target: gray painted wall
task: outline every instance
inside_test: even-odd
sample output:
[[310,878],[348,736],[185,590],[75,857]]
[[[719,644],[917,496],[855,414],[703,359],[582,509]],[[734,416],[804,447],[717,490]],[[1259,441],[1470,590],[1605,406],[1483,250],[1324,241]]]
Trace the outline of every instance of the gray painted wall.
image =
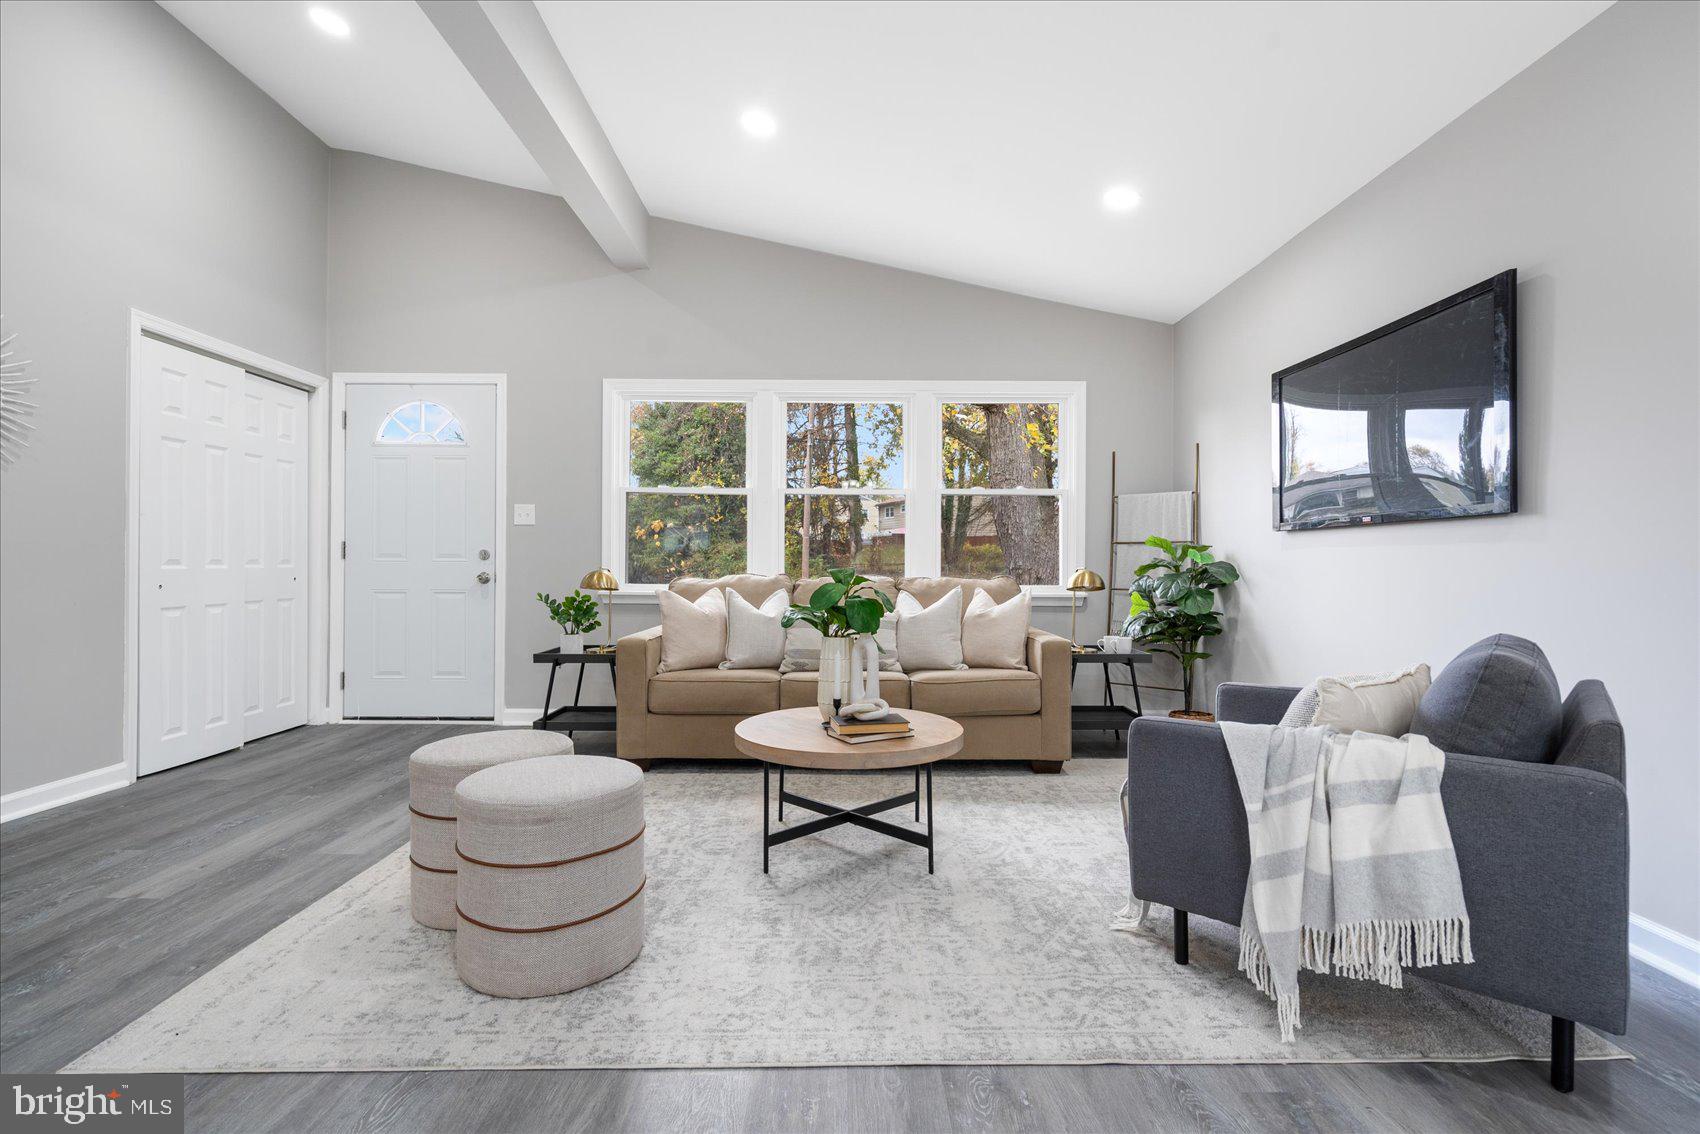
[[0,5],[0,310],[38,382],[38,429],[27,456],[0,479],[0,793],[9,793],[118,763],[121,750],[127,355],[131,306],[316,372],[324,371],[326,147],[155,4],[65,2]]
[[[648,270],[616,271],[560,199],[340,151],[331,157],[330,356],[333,371],[507,372],[509,379],[509,501],[537,504],[536,527],[508,527],[507,704],[515,709],[540,707],[545,675],[529,658],[556,636],[532,595],[570,589],[599,558],[601,379],[613,377],[859,379],[1073,379],[1089,383],[1088,554],[1101,572],[1107,536],[1109,451],[1120,449],[1124,490],[1168,488],[1171,461],[1172,331],[1168,326],[1046,302],[676,223],[652,222]],[[617,608],[616,634],[655,623],[653,605]],[[1105,609],[1101,597],[1081,615],[1083,638],[1101,635]],[[1043,611],[1038,622],[1067,632],[1065,608]],[[609,695],[601,677],[586,698]]]
[[[1177,325],[1177,456],[1202,442],[1204,523],[1244,571],[1227,648],[1209,679],[1302,681],[1321,673],[1378,670],[1425,660],[1438,668],[1470,641],[1499,630],[1541,642],[1565,686],[1588,676],[1605,680],[1626,722],[1632,821],[1632,909],[1689,936],[1700,936],[1700,731],[1696,713],[1700,527],[1697,522],[1700,265],[1700,88],[1696,4],[1623,3],[1609,10]],[[1326,532],[1277,533],[1271,529],[1269,374],[1510,266],[1519,270],[1520,514],[1511,517]]]

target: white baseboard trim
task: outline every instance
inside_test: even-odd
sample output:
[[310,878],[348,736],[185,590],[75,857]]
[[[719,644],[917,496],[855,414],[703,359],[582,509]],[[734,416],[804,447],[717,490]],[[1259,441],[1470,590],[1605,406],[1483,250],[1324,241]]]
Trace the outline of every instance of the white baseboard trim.
[[498,721],[502,727],[519,727],[532,725],[535,720],[542,715],[542,708],[517,708],[504,706]]
[[1700,942],[1639,915],[1630,914],[1629,949],[1631,956],[1691,986],[1700,987]]
[[128,785],[131,781],[125,764],[121,762],[45,784],[0,796],[0,824],[5,822]]

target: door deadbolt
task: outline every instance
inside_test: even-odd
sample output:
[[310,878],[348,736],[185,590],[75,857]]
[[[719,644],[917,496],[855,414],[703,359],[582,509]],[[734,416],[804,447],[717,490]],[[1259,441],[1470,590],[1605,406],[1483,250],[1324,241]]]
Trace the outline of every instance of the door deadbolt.
[[478,554],[478,558],[482,561],[488,561],[491,557],[491,552],[487,549],[481,549]]

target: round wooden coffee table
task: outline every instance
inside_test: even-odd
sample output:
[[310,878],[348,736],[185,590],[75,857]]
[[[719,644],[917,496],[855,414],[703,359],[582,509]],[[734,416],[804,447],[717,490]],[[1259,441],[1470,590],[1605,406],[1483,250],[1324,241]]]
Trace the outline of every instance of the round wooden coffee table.
[[[946,717],[910,709],[898,710],[912,724],[913,736],[853,744],[832,737],[823,729],[819,708],[813,706],[765,713],[744,719],[735,726],[735,741],[739,751],[764,763],[763,870],[767,874],[770,847],[848,823],[927,848],[929,873],[933,873],[932,763],[958,753],[962,747],[963,727]],[[788,767],[814,771],[915,770],[914,790],[848,810],[787,792],[783,778]],[[770,779],[773,766],[779,767],[779,820],[786,802],[820,814],[818,818],[773,834],[769,822]],[[923,773],[926,784],[926,829],[923,833],[872,817],[879,813],[912,804],[919,822]]]

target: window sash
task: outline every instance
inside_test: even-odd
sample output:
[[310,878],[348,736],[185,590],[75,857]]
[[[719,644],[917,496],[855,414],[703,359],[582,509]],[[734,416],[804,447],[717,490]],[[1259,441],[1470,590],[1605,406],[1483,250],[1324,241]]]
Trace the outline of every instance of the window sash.
[[[778,452],[781,487],[787,493],[831,494],[836,493],[851,495],[874,493],[902,494],[907,491],[912,475],[909,463],[911,454],[912,410],[911,399],[895,396],[865,396],[799,399],[792,397],[785,397],[777,408],[781,429]],[[791,487],[786,484],[789,435],[788,413],[791,408],[813,405],[845,405],[895,405],[900,409],[903,437],[903,482],[891,485],[836,488],[819,486]]]
[[[1084,505],[1086,393],[1085,382],[935,381],[891,382],[751,380],[609,379],[604,381],[604,445],[603,560],[623,582],[622,601],[645,600],[660,586],[626,584],[624,526],[627,493],[747,496],[746,571],[772,575],[784,571],[786,498],[792,496],[901,496],[910,515],[905,541],[906,574],[937,575],[942,571],[942,534],[939,523],[914,522],[917,517],[938,516],[944,495],[1057,497],[1060,575],[1085,561]],[[744,487],[638,487],[630,485],[629,418],[631,404],[644,401],[739,402],[745,404],[746,466]],[[944,488],[942,466],[942,405],[961,403],[1054,403],[1059,405],[1057,486],[1048,488]],[[787,407],[811,404],[875,403],[900,405],[903,418],[904,485],[891,487],[789,488],[786,483]],[[1060,577],[1056,585],[1030,587],[1036,596],[1068,598]]]

